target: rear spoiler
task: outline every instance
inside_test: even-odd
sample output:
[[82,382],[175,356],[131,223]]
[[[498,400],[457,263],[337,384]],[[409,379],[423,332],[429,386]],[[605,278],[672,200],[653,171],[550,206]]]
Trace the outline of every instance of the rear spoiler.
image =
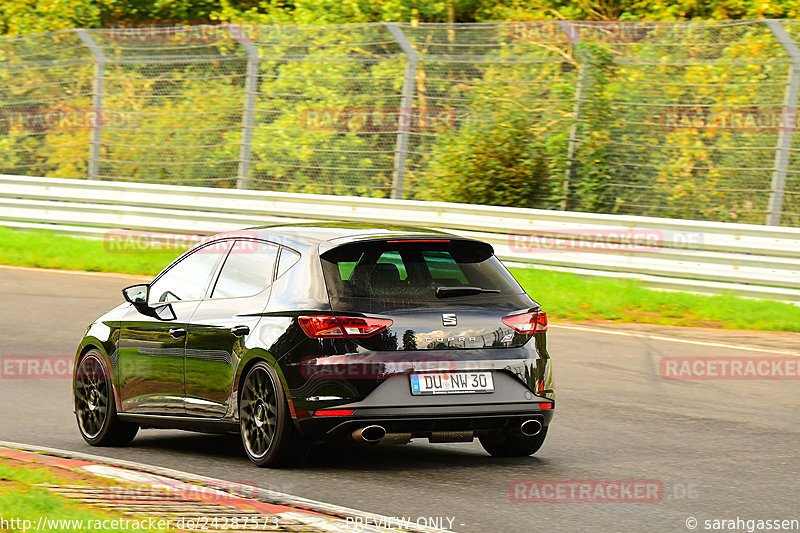
[[346,253],[350,250],[368,247],[394,249],[400,246],[412,246],[416,245],[423,248],[437,250],[450,250],[463,257],[469,256],[468,262],[476,262],[484,260],[494,254],[494,248],[488,243],[472,239],[454,236],[450,236],[446,235],[421,235],[372,237],[350,241],[345,243],[325,242],[320,244],[319,254],[322,259],[333,257],[336,253]]

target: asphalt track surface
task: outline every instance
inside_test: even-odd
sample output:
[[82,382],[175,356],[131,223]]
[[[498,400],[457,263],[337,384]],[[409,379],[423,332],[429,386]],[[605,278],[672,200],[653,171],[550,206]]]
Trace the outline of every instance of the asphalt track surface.
[[[800,519],[800,380],[668,380],[660,376],[659,363],[664,356],[709,357],[800,357],[800,335],[719,333],[665,328],[638,328],[633,335],[621,334],[619,328],[587,326],[553,326],[549,333],[549,347],[554,359],[557,396],[556,414],[544,447],[533,457],[521,459],[493,459],[477,444],[429,444],[420,440],[408,445],[379,447],[343,443],[316,449],[301,468],[280,471],[256,468],[247,461],[237,437],[159,430],[143,430],[130,447],[119,449],[89,448],[78,435],[71,407],[69,379],[0,379],[0,440],[54,447],[156,465],[242,483],[394,517],[453,519],[452,530],[465,532],[602,531],[688,531],[687,518],[698,519],[697,532],[706,530],[706,520],[755,520]],[[121,301],[120,289],[137,278],[0,268],[0,356],[72,355],[87,323]],[[664,487],[660,501],[628,503],[556,503],[511,501],[509,487],[517,480],[559,481],[582,480],[652,480]],[[547,306],[545,289],[537,298]],[[750,350],[726,347],[719,344],[740,345]]]

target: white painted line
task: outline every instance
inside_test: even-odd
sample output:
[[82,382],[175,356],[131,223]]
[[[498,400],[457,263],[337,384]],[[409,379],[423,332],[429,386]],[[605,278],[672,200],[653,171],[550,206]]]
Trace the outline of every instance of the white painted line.
[[624,331],[615,331],[602,328],[595,328],[583,326],[564,325],[551,323],[548,327],[597,333],[612,335],[623,336],[670,342],[722,348],[755,352],[767,353],[775,355],[784,355],[800,357],[800,352],[756,347],[750,346],[711,342],[654,335]]

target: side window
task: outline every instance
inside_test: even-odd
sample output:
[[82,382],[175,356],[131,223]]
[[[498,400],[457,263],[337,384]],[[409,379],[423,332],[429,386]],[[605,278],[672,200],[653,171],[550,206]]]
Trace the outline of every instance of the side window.
[[278,253],[278,246],[258,241],[238,240],[232,248],[226,259],[212,294],[211,298],[227,298],[251,296],[259,293],[271,284],[275,264]]
[[422,255],[430,273],[431,278],[440,285],[451,285],[453,284],[468,285],[469,283],[466,277],[458,264],[449,252],[445,251],[421,251]]
[[284,247],[281,250],[278,268],[276,278],[280,277],[298,262],[300,258],[300,254],[288,248]]
[[203,247],[182,259],[154,282],[150,288],[150,303],[163,302],[171,302],[187,300],[197,300],[202,299],[206,292],[211,275],[218,261],[227,252],[230,242],[225,241]]

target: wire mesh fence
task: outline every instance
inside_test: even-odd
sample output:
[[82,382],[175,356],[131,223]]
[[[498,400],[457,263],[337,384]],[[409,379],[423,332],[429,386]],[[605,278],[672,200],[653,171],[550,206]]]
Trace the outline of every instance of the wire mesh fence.
[[0,39],[0,173],[349,195],[383,196],[727,221],[800,225],[800,135],[794,135],[800,71],[800,21],[735,21],[663,23],[542,22],[467,24],[369,24],[299,28],[255,26],[153,26],[65,31]]

